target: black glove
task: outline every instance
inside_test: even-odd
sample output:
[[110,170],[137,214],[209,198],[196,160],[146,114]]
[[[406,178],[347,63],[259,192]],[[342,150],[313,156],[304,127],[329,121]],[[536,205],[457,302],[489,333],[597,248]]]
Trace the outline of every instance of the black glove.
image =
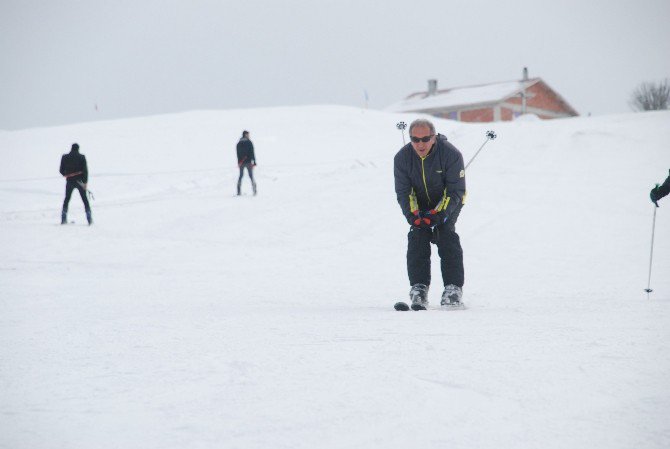
[[655,207],[659,207],[657,201],[660,199],[658,195],[659,184],[655,184],[657,185],[650,191],[650,196],[649,194],[651,201],[657,206]]
[[434,209],[426,211],[415,211],[410,215],[406,216],[410,225],[417,228],[432,228],[440,225],[446,222],[448,217],[445,211],[438,212]]
[[429,219],[427,224],[431,227],[439,226],[447,221],[448,217],[445,211],[438,212],[434,209],[424,212],[424,220]]
[[416,228],[420,228],[422,229],[431,227],[429,218],[425,216],[425,213],[417,210],[412,213],[407,215],[406,217],[410,225]]

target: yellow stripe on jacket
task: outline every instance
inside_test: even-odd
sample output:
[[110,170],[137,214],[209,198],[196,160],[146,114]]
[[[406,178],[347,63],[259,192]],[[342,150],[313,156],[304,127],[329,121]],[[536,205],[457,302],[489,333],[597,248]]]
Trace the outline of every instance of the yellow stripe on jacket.
[[409,197],[410,209],[413,214],[417,211],[419,210],[417,198],[413,188],[412,187]]
[[445,188],[442,199],[435,209],[438,213],[446,209],[450,201],[450,197],[447,196],[447,189]]

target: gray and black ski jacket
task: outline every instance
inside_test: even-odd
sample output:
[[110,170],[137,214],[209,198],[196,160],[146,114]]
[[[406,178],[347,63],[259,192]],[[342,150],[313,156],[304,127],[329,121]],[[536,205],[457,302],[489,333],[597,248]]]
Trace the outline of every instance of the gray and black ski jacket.
[[243,164],[252,164],[256,165],[256,162],[253,144],[248,138],[244,137],[239,140],[236,147],[237,151],[238,165],[240,166]]
[[395,189],[398,202],[405,217],[410,219],[415,211],[425,211],[433,209],[448,216],[460,205],[464,203],[466,192],[465,174],[463,158],[459,150],[450,143],[444,135],[438,134],[435,144],[427,156],[422,158],[417,155],[410,143],[403,147],[394,157],[394,167]]
[[59,172],[71,182],[80,181],[84,183],[88,183],[88,171],[86,159],[84,155],[80,154],[78,150],[73,149],[68,153],[62,155]]

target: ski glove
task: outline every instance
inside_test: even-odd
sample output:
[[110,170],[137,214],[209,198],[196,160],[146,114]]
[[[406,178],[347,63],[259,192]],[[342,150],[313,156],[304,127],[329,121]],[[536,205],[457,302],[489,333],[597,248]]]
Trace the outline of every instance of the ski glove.
[[413,226],[419,228],[431,228],[442,224],[447,221],[447,216],[444,211],[438,212],[435,209],[427,211],[414,211],[408,218],[409,223]]
[[407,216],[407,219],[410,225],[416,228],[430,228],[430,219],[425,217],[423,212],[416,210]]
[[448,218],[447,214],[443,211],[438,212],[433,209],[428,211],[424,212],[424,217],[429,220],[429,226],[433,227],[438,226],[446,222]]
[[660,199],[658,194],[659,184],[655,184],[657,185],[650,191],[650,198],[652,202],[657,206],[655,207],[659,207],[657,201]]

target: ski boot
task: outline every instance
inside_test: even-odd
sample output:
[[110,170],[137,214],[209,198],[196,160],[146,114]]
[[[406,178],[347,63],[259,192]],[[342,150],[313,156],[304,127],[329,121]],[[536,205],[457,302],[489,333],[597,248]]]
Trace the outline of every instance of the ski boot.
[[257,194],[257,187],[255,182],[253,182],[252,185],[253,191],[253,195],[256,196]]
[[411,288],[409,295],[410,295],[411,305],[411,309],[416,311],[421,310],[426,310],[428,306],[428,301],[427,297],[428,291],[428,287],[424,284],[414,284]]
[[90,210],[87,210],[86,213],[86,215],[88,223],[89,226],[93,224],[92,215]]
[[61,218],[61,225],[63,225],[67,224],[67,211],[62,211]]
[[460,309],[464,308],[462,301],[461,303],[462,295],[462,288],[453,284],[445,285],[444,291],[441,298],[441,307],[448,309]]

